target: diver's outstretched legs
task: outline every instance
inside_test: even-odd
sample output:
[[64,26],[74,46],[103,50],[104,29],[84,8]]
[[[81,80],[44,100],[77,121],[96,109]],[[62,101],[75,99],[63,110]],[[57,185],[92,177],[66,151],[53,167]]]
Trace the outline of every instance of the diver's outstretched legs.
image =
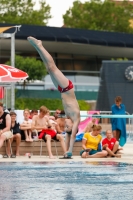
[[30,43],[38,52],[45,65],[47,70],[49,73],[54,84],[57,89],[58,87],[58,85],[63,88],[66,88],[68,85],[68,80],[63,74],[56,66],[52,57],[46,50],[43,46],[42,43],[43,42],[32,37],[28,37],[28,40]]

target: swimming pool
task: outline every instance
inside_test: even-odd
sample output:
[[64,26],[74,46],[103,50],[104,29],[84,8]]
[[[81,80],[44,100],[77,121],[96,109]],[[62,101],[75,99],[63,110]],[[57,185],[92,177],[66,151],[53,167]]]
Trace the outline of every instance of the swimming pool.
[[114,200],[112,199],[120,200],[131,200],[133,196],[133,166],[132,164],[112,162],[78,162],[71,161],[67,162],[56,162],[26,163],[0,163],[0,177],[1,182],[0,187],[0,199],[13,200],[39,200],[78,200]]

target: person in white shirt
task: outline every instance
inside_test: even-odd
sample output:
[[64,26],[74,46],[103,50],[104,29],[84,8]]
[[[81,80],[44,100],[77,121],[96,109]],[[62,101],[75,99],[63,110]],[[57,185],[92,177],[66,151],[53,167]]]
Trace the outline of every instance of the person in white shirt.
[[24,117],[24,120],[22,124],[20,124],[20,129],[24,131],[25,137],[25,141],[28,142],[33,142],[32,135],[31,125],[32,121],[33,120],[29,119],[30,114],[30,110],[29,109],[25,109],[23,113]]

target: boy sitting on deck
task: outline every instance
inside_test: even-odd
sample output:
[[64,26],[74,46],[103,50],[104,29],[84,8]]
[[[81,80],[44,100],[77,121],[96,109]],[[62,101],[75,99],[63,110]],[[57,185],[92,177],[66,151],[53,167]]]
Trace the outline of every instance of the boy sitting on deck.
[[26,142],[33,142],[32,135],[31,125],[32,121],[33,120],[29,119],[30,114],[30,110],[29,109],[25,109],[23,112],[24,118],[23,122],[20,124],[20,129],[24,131],[25,137]]
[[122,156],[119,154],[117,154],[119,150],[122,150],[120,149],[119,148],[119,143],[114,137],[113,139],[113,135],[111,131],[109,130],[107,130],[106,133],[106,139],[105,137],[102,141],[102,146],[104,151],[105,149],[108,153],[108,156],[111,157],[116,157],[120,158]]

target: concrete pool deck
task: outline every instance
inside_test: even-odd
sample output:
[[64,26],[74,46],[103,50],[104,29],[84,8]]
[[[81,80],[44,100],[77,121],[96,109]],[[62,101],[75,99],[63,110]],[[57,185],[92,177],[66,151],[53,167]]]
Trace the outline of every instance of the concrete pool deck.
[[31,156],[31,158],[30,158],[27,156],[21,156],[14,158],[0,158],[0,162],[87,162],[85,161],[91,162],[95,161],[99,162],[100,161],[113,162],[117,162],[128,163],[133,164],[133,143],[127,143],[123,148],[123,150],[121,152],[121,158],[90,158],[84,159],[79,156],[73,156],[72,159],[59,159],[59,158],[63,156],[59,156],[58,158],[55,156],[55,159],[49,159],[49,157],[47,156],[40,156],[42,157],[35,155]]

